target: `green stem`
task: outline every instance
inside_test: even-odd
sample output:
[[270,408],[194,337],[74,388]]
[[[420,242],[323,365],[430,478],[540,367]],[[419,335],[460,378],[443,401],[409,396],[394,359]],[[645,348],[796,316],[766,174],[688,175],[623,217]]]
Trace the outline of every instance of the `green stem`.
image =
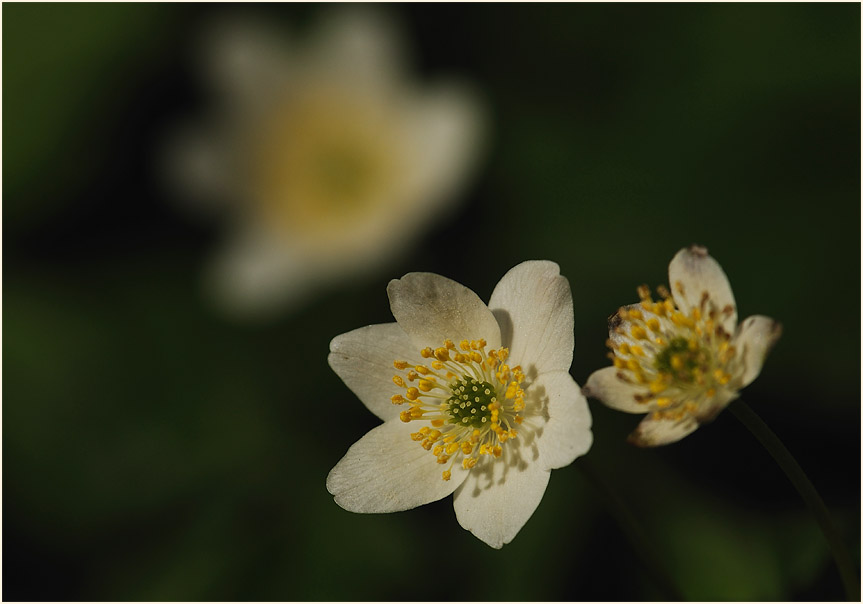
[[822,499],[813,485],[795,459],[777,436],[767,425],[741,398],[730,405],[731,411],[768,451],[790,480],[814,515],[828,543],[840,573],[847,600],[852,601],[860,601],[860,584],[855,567]]
[[588,459],[582,457],[575,462],[587,480],[603,495],[610,507],[611,512],[615,517],[623,532],[629,539],[636,553],[652,577],[670,600],[680,601],[684,599],[670,575],[662,565],[658,562],[661,558],[651,546],[647,537],[640,527],[635,517],[620,497],[615,493]]

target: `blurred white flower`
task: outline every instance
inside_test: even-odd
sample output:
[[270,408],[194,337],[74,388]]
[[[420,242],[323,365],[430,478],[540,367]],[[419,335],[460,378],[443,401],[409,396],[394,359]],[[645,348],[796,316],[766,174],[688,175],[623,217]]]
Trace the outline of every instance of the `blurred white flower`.
[[767,354],[781,334],[781,324],[767,317],[757,315],[748,318],[738,325],[735,301],[728,279],[720,266],[703,247],[692,246],[678,252],[669,264],[669,280],[673,289],[658,288],[663,301],[653,301],[648,286],[638,287],[640,303],[622,307],[609,321],[611,355],[614,365],[597,371],[590,376],[584,389],[586,395],[600,400],[609,407],[625,412],[648,414],[628,440],[638,446],[655,446],[677,441],[712,419],[739,395],[739,391],[758,377]]
[[437,500],[454,492],[454,507],[459,523],[493,548],[499,548],[512,540],[536,509],[545,491],[551,469],[563,467],[588,451],[592,443],[591,418],[586,401],[569,373],[574,347],[572,298],[569,285],[554,262],[532,261],[515,266],[498,283],[487,307],[471,289],[432,273],[412,273],[389,283],[388,292],[395,323],[367,326],[336,337],[331,343],[330,365],[359,399],[384,422],[355,443],[329,474],[326,486],[339,506],[353,512],[376,513],[402,511]]
[[477,159],[482,128],[482,114],[476,97],[464,86],[452,83],[420,88],[410,80],[402,64],[406,52],[393,25],[380,15],[353,8],[341,8],[324,17],[318,29],[303,42],[288,39],[261,25],[226,23],[212,31],[204,50],[207,75],[216,87],[217,106],[211,124],[182,141],[174,155],[176,177],[200,200],[218,201],[228,223],[228,241],[211,266],[210,283],[222,304],[237,313],[262,314],[302,302],[321,285],[372,271],[410,246],[422,231],[444,215]]

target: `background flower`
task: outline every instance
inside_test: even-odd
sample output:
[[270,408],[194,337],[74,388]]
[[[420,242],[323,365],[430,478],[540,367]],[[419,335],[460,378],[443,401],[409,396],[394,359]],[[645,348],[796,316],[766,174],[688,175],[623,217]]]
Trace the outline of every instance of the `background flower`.
[[[711,4],[389,5],[416,50],[416,72],[426,84],[447,71],[474,76],[493,109],[495,142],[481,176],[449,218],[432,226],[379,274],[322,292],[315,303],[261,327],[227,323],[202,303],[198,279],[202,263],[221,241],[210,226],[177,211],[179,195],[156,184],[153,162],[168,135],[212,96],[190,58],[201,26],[235,9],[224,4],[3,4],[3,598],[9,600],[410,600],[427,595],[404,565],[428,554],[431,539],[471,560],[473,577],[497,577],[504,567],[509,580],[462,580],[448,597],[461,600],[668,600],[628,543],[606,503],[574,464],[554,472],[538,513],[506,548],[493,552],[454,522],[451,502],[441,501],[402,514],[356,516],[337,508],[321,482],[351,441],[379,421],[351,399],[323,360],[332,337],[363,324],[392,321],[381,295],[390,279],[412,270],[435,272],[488,293],[506,270],[524,258],[553,258],[573,285],[576,345],[572,375],[579,384],[607,361],[605,317],[641,283],[661,283],[681,240],[706,242],[732,279],[741,317],[764,311],[783,323],[784,335],[745,397],[793,452],[824,498],[856,556],[860,537],[859,223],[860,211],[860,6],[853,4]],[[633,512],[686,597],[704,600],[840,600],[842,587],[815,524],[772,459],[730,413],[672,447],[645,450],[623,445],[634,418],[592,402],[594,443],[587,458],[634,507]],[[260,6],[265,20],[314,30],[320,7],[298,3]],[[833,329],[824,307],[829,296],[844,329]]]
[[478,155],[483,116],[478,99],[463,83],[418,83],[408,74],[408,48],[393,20],[369,8],[341,7],[326,11],[311,30],[296,38],[260,18],[238,17],[220,21],[207,30],[200,57],[215,100],[209,125],[179,141],[171,158],[178,183],[202,203],[221,204],[229,239],[211,267],[208,282],[221,305],[238,314],[266,315],[298,305],[326,283],[356,278],[392,261],[393,255],[410,247],[420,232],[441,219],[458,197]]

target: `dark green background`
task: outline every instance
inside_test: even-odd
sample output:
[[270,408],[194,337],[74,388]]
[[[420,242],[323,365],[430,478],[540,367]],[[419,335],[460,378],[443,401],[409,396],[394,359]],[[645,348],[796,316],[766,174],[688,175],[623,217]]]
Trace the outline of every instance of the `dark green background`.
[[[665,283],[667,262],[679,248],[696,242],[707,246],[731,278],[741,317],[764,313],[784,322],[784,335],[744,397],[790,447],[830,508],[860,569],[860,8],[858,4],[674,5],[389,5],[414,45],[414,66],[423,79],[454,72],[475,81],[489,106],[492,131],[485,160],[457,212],[395,257],[392,265],[366,281],[339,285],[294,315],[255,325],[226,320],[214,310],[200,290],[200,268],[222,239],[221,227],[183,213],[181,198],[156,178],[161,153],[175,126],[199,116],[211,101],[191,58],[193,42],[210,18],[231,13],[231,5],[3,5],[3,598],[54,600],[671,599],[636,553],[600,490],[584,477],[582,462],[555,472],[538,510],[512,544],[494,552],[457,526],[450,498],[412,511],[382,516],[353,515],[338,508],[325,490],[325,476],[352,442],[377,423],[325,364],[330,338],[361,325],[391,320],[385,292],[387,280],[413,270],[433,270],[466,284],[486,299],[503,272],[524,259],[555,259],[573,287],[577,344],[572,374],[580,384],[605,360],[605,317],[634,298],[636,285]],[[636,450],[624,441],[638,419],[592,403],[595,445],[586,458],[629,508],[652,548],[651,562],[666,568],[685,597],[695,599],[842,599],[841,584],[816,524],[771,458],[729,412],[678,444],[655,450]],[[243,8],[302,29],[314,24],[318,6],[264,6]],[[454,232],[470,246],[447,244]]]

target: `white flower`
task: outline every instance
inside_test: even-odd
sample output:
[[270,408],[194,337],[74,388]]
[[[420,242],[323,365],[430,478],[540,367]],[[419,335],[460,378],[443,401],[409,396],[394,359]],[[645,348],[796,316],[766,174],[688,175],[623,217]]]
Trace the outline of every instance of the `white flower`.
[[739,395],[739,391],[757,377],[767,354],[781,334],[781,324],[765,316],[751,316],[738,325],[735,301],[728,279],[720,266],[703,247],[692,246],[678,252],[669,264],[669,280],[673,289],[658,288],[662,301],[653,301],[647,285],[638,288],[641,303],[623,307],[609,319],[610,346],[614,365],[597,371],[590,376],[584,389],[586,396],[597,398],[610,407],[624,412],[649,414],[630,436],[630,442],[640,446],[655,446],[677,441],[712,419]]
[[327,477],[327,487],[338,505],[352,512],[379,513],[404,510],[435,501],[454,492],[454,507],[460,525],[496,549],[511,541],[536,509],[545,491],[551,469],[563,467],[588,451],[592,443],[591,420],[586,401],[569,373],[574,347],[572,298],[568,283],[553,262],[529,261],[514,267],[499,281],[487,307],[473,291],[453,281],[432,273],[412,273],[389,283],[388,292],[395,323],[368,326],[337,336],[331,343],[330,365],[348,386],[383,423],[354,444]]
[[201,201],[217,202],[228,221],[229,241],[210,269],[210,285],[227,310],[250,314],[279,310],[302,301],[325,284],[361,275],[392,259],[445,213],[476,161],[482,118],[476,98],[464,87],[450,83],[420,89],[409,78],[402,64],[406,52],[392,23],[367,11],[343,8],[331,12],[309,39],[291,43],[266,26],[228,22],[212,31],[206,47],[206,71],[218,90],[213,123],[186,137],[174,156],[181,172],[174,177]]

